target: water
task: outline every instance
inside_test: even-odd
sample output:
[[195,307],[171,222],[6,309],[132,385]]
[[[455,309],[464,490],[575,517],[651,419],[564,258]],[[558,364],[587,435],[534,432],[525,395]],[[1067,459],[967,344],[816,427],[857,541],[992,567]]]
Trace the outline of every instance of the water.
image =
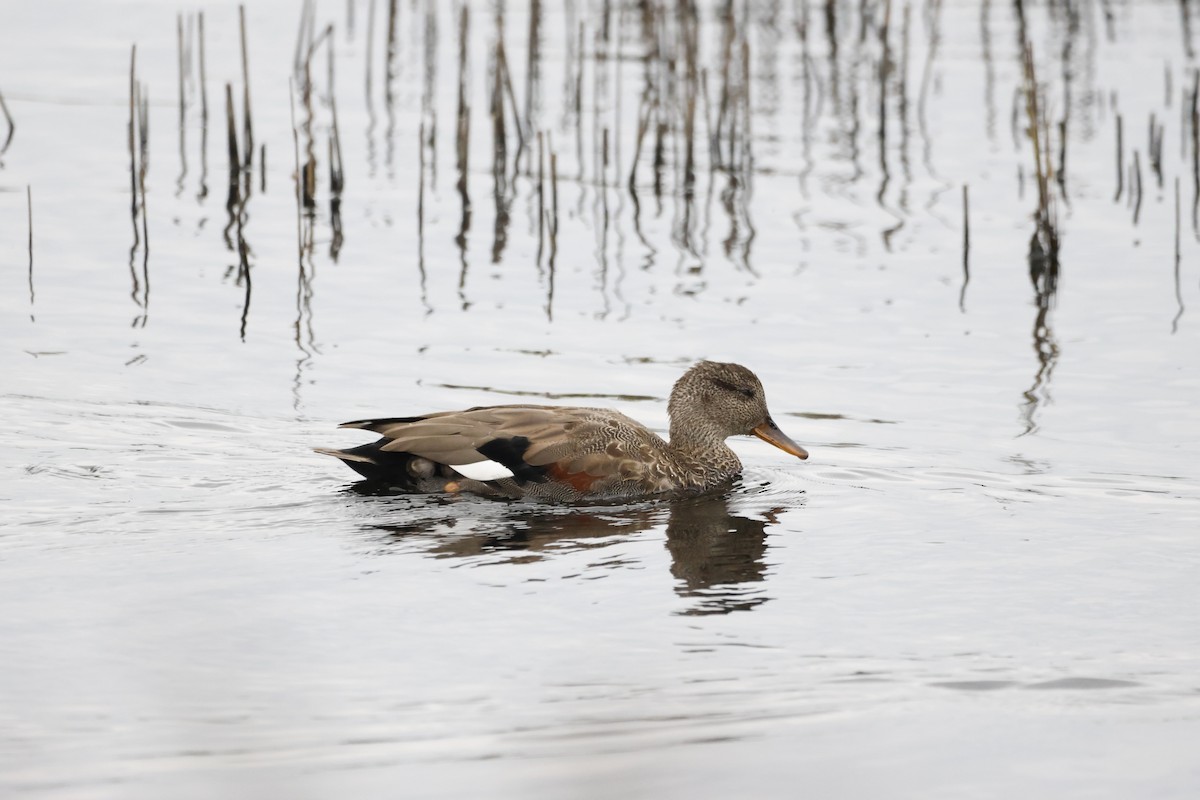
[[[1178,3],[1078,4],[1078,18],[1035,4],[1025,9],[1058,166],[1058,120],[1067,119],[1065,198],[1056,190],[1062,252],[1057,286],[1031,285],[1028,254],[1037,199],[1022,96],[1018,19],[1008,4],[891,5],[884,133],[880,136],[881,4],[861,38],[859,6],[833,4],[837,35],[829,38],[824,5],[752,6],[745,26],[752,115],[720,130],[728,169],[711,173],[708,135],[720,97],[722,29],[714,8],[700,9],[699,45],[710,102],[698,101],[693,202],[686,202],[680,114],[668,113],[659,197],[649,134],[628,191],[645,78],[639,13],[613,10],[605,41],[600,8],[550,5],[541,18],[540,83],[528,117],[558,158],[558,232],[539,235],[535,157],[511,176],[517,138],[509,105],[505,178],[496,197],[488,100],[496,30],[490,7],[470,6],[468,220],[457,187],[458,19],[448,6],[400,3],[389,82],[384,3],[377,4],[368,61],[368,4],[317,8],[315,31],[334,23],[336,112],[345,172],[338,242],[330,208],[327,52],[318,45],[312,63],[317,199],[310,250],[298,257],[288,88],[301,12],[289,4],[251,3],[245,10],[255,143],[267,149],[241,216],[249,276],[226,208],[224,83],[231,82],[240,131],[242,73],[235,5],[204,6],[209,119],[203,140],[196,66],[192,67],[180,145],[175,15],[193,7],[56,3],[12,7],[0,32],[0,90],[17,126],[0,168],[0,375],[0,577],[0,787],[27,797],[640,796],[1193,797],[1199,788],[1200,429],[1191,35]],[[362,442],[341,420],[527,399],[612,406],[662,431],[670,383],[698,357],[742,361],[762,376],[776,420],[813,455],[803,464],[754,439],[734,441],[748,469],[731,493],[695,501],[578,509],[359,494],[342,465],[309,449]],[[129,55],[137,43],[137,76],[149,94],[145,218],[130,219]],[[529,11],[510,7],[503,29],[517,112],[526,116]],[[1163,126],[1160,188],[1149,144],[1149,115]],[[962,185],[969,186],[970,249],[963,274]],[[1121,196],[1117,201],[1116,114],[1123,124]],[[582,80],[572,29],[585,22]],[[33,253],[30,267],[25,186],[32,197]],[[1135,150],[1144,192],[1135,215]],[[673,43],[674,11],[657,29]]]

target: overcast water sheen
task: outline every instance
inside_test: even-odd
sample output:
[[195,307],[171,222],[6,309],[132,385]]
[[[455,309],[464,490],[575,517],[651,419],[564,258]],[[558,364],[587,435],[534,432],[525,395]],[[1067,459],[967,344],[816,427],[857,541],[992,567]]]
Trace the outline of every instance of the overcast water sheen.
[[[320,2],[303,34],[301,4],[267,0],[245,6],[253,162],[230,206],[225,84],[245,158],[243,75],[236,4],[10,2],[0,25],[0,93],[16,128],[0,123],[0,795],[37,798],[381,797],[492,798],[1194,798],[1200,794],[1200,232],[1194,20],[1180,2],[767,2],[699,4],[695,23],[674,3],[539,3],[509,3],[502,23],[493,4]],[[369,441],[341,421],[517,401],[611,406],[665,433],[671,383],[698,358],[739,361],[761,376],[775,421],[812,454],[804,463],[751,437],[731,440],[746,468],[735,488],[708,498],[581,508],[364,492],[343,465],[310,449]],[[1031,43],[1060,249],[1056,268],[1030,269],[1038,194],[1021,40]],[[133,44],[146,147],[130,155],[130,57]],[[313,159],[315,206],[297,219],[295,163]],[[199,79],[199,11],[203,10],[205,82]],[[329,178],[339,148],[345,185]]]

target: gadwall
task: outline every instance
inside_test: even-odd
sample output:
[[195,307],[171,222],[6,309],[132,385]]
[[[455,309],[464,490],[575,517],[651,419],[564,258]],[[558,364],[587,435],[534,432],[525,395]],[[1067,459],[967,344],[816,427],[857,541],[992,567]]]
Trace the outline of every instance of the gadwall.
[[741,460],[724,442],[730,436],[752,434],[803,460],[809,454],[778,428],[768,411],[761,382],[750,370],[738,364],[701,361],[686,372],[674,385],[669,399],[670,437],[669,443],[633,419],[611,409],[531,405],[490,406],[407,417],[352,421],[339,426],[373,431],[383,437],[372,443],[344,450],[320,448],[316,451],[337,457],[367,479],[413,493],[467,493],[496,498],[522,498],[563,503],[630,500],[704,493],[724,485],[741,472]]

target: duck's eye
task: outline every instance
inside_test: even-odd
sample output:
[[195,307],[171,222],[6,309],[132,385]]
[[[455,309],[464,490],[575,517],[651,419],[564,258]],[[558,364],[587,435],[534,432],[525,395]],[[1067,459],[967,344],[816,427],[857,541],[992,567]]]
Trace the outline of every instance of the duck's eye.
[[724,390],[737,393],[747,398],[751,399],[755,399],[755,390],[752,388],[739,386],[723,380],[718,379],[713,382]]

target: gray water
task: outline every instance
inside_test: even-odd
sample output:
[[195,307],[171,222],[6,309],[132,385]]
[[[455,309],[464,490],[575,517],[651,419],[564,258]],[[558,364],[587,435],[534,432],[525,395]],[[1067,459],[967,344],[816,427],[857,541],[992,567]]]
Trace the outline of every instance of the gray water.
[[[512,84],[501,191],[495,187],[490,96],[498,30],[491,5],[470,5],[467,58],[469,220],[456,184],[459,16],[448,4],[399,2],[389,69],[385,3],[320,4],[313,29],[333,24],[334,91],[345,178],[336,237],[328,172],[332,114],[326,42],[314,48],[311,104],[295,95],[300,159],[313,147],[318,205],[300,224],[313,246],[298,253],[290,90],[301,7],[254,1],[245,9],[255,145],[252,192],[228,213],[224,84],[242,121],[242,70],[236,5],[204,4],[208,125],[202,119],[195,6],[61,2],[10,4],[0,28],[0,91],[17,127],[0,160],[0,788],[18,797],[916,797],[1193,798],[1200,789],[1200,282],[1192,106],[1196,64],[1186,3],[1079,3],[1024,8],[1049,130],[1061,251],[1056,283],[1031,281],[1029,253],[1037,200],[1014,5],[891,3],[881,103],[885,4],[740,4],[733,60],[723,68],[719,9],[700,7],[698,44],[709,99],[697,101],[693,184],[685,184],[679,105],[669,114],[658,192],[649,135],[629,187],[648,64],[638,7],[597,5],[546,3],[539,25],[538,83],[529,83],[529,8],[512,3],[502,27]],[[813,455],[803,464],[756,440],[733,440],[747,472],[728,494],[688,501],[581,509],[357,493],[348,469],[310,448],[363,442],[341,420],[525,400],[612,406],[663,431],[670,383],[698,358],[741,361],[761,375],[776,420]],[[130,47],[137,43],[136,79],[149,98],[144,219],[132,200],[129,143]],[[750,114],[723,130],[721,164],[708,146],[722,84],[748,64]],[[558,158],[558,220],[552,264],[547,165],[540,241],[534,131]],[[180,126],[177,13],[191,50]],[[531,140],[514,177],[518,116]],[[656,29],[669,41],[678,22],[673,4]],[[969,246],[964,257],[963,186],[969,187]]]

